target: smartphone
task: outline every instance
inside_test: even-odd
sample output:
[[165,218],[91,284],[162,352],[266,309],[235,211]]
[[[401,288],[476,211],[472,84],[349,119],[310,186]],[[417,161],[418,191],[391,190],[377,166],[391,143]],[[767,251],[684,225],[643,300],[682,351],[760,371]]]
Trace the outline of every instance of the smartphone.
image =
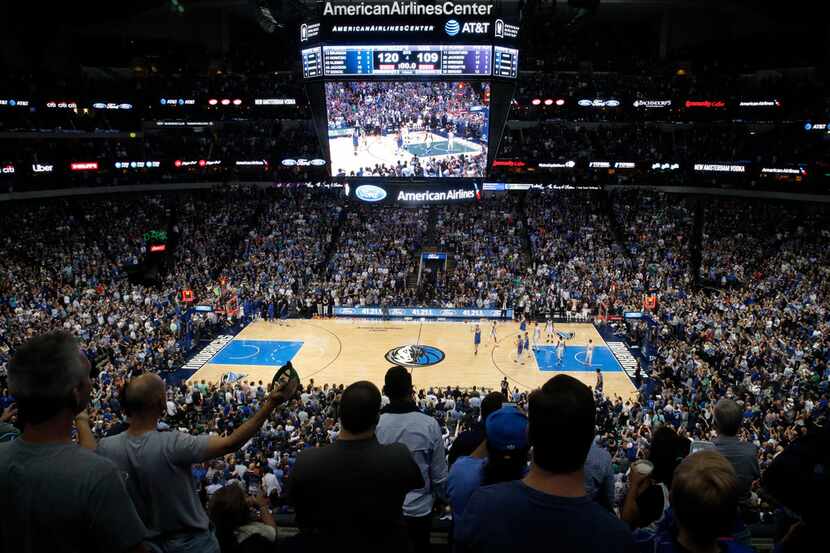
[[690,446],[690,455],[699,451],[712,450],[716,449],[715,445],[712,441],[697,440],[693,440]]
[[272,380],[272,388],[282,386],[292,380],[299,382],[299,376],[290,361],[277,371]]
[[260,487],[258,483],[256,482],[252,482],[248,487],[248,493],[251,497],[255,497],[259,495],[260,491]]

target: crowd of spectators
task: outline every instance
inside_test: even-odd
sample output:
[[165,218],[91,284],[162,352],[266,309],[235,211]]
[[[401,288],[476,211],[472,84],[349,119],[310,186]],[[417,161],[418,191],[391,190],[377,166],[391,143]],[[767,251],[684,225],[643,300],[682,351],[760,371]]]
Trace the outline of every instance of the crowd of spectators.
[[[730,461],[728,440],[743,444],[743,461],[735,467],[742,525],[734,529],[736,536],[770,508],[771,498],[754,482],[774,465],[774,457],[808,435],[827,415],[830,347],[827,317],[828,217],[820,206],[709,198],[705,201],[640,190],[615,193],[530,191],[523,197],[494,197],[472,205],[411,209],[353,205],[325,189],[283,188],[266,190],[242,188],[203,192],[3,205],[0,359],[5,373],[10,356],[28,339],[56,327],[71,332],[99,372],[89,396],[91,434],[100,438],[124,428],[123,383],[132,376],[175,368],[183,362],[187,344],[220,324],[259,315],[273,317],[275,303],[294,315],[311,313],[324,296],[334,305],[464,305],[514,307],[519,314],[539,320],[569,312],[597,316],[652,352],[650,364],[634,378],[641,387],[637,398],[596,397],[596,445],[609,452],[617,503],[630,522],[646,515],[622,499],[627,489],[653,495],[628,472],[634,461],[648,457],[658,467],[659,455],[693,441],[716,444]],[[333,442],[343,429],[338,423],[343,387],[307,382],[250,440],[225,454],[201,458],[192,468],[206,502],[228,483],[240,482],[247,493],[265,489],[276,512],[290,508],[291,471],[303,450]],[[229,436],[260,409],[270,390],[261,382],[203,383],[167,388],[162,424],[191,433]],[[480,391],[453,389],[416,392],[415,405],[435,420],[443,449],[450,450],[460,430],[471,427],[482,404]],[[133,283],[125,273],[146,254],[145,231],[165,228],[177,243],[169,271],[155,286]],[[432,290],[412,285],[424,246],[446,251],[454,264]],[[191,288],[196,297],[226,311],[190,319],[178,293]],[[642,310],[645,294],[654,294],[653,327],[614,321],[623,311]],[[698,289],[690,272],[696,209],[702,211],[700,276],[706,286]],[[738,422],[718,422],[718,401],[734,399]],[[14,419],[13,399],[4,373],[2,397],[3,423]],[[507,399],[527,407],[527,392],[506,389]],[[651,479],[673,491],[669,476]],[[3,426],[3,437],[17,433]],[[656,539],[654,532],[637,538]]]

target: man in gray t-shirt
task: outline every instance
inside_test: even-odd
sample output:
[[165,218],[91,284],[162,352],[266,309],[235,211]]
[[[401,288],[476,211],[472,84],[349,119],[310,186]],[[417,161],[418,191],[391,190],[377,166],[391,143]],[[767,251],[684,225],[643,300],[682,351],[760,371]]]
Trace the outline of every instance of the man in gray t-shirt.
[[123,432],[118,435],[102,439],[97,448],[97,453],[111,460],[124,471],[126,487],[135,504],[138,513],[154,537],[188,529],[208,531],[209,519],[199,499],[191,471],[191,464],[203,461],[210,436],[193,436],[180,432],[149,432],[136,436]]
[[80,351],[76,338],[65,332],[53,332],[33,338],[18,348],[8,366],[9,386],[17,401],[23,423],[23,433],[18,439],[0,445],[0,551],[10,553],[145,553],[142,543],[147,531],[127,494],[119,472],[113,462],[95,455],[72,442],[71,431],[74,419],[76,426],[89,425],[85,410],[91,390],[90,363]]
[[28,443],[25,436],[10,443],[0,444],[0,547],[0,551],[17,552],[125,552],[138,545],[144,539],[146,531],[131,502],[116,466],[110,461],[94,454],[73,443]]
[[[123,405],[130,421],[130,429],[118,435],[102,439],[96,450],[101,455],[115,462],[125,475],[127,489],[141,518],[151,533],[153,543],[162,547],[166,553],[219,553],[219,545],[209,527],[209,519],[199,500],[191,472],[191,465],[235,452],[258,432],[263,423],[277,406],[296,393],[298,381],[294,379],[272,391],[265,399],[260,409],[229,436],[193,436],[178,432],[160,432],[156,430],[160,418],[166,411],[165,383],[158,375],[147,373],[129,382],[124,391]],[[88,427],[78,427],[84,447],[96,448],[95,441]]]

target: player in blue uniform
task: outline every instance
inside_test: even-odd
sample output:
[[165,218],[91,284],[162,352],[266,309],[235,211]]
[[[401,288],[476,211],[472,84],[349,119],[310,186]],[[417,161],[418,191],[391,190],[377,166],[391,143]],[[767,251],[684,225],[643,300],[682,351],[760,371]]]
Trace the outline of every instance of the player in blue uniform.
[[526,331],[524,337],[523,350],[529,355],[531,350],[530,349],[530,344],[529,335]]
[[352,138],[354,156],[357,156],[358,152],[359,140],[359,130],[356,126],[353,131]]
[[481,343],[481,332],[480,325],[476,323],[474,334],[474,354],[477,355],[480,343]]
[[520,323],[520,332],[523,333],[526,331],[527,327],[527,319],[525,318],[523,318]]
[[516,362],[521,362],[522,366],[524,363],[522,359],[523,349],[524,344],[521,333],[517,337],[517,355]]

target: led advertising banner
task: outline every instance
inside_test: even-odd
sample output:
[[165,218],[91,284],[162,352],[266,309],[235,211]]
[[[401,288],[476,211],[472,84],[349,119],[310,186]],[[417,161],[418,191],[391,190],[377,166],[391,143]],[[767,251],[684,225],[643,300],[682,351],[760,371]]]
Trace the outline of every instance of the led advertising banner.
[[387,308],[375,307],[334,307],[333,311],[335,316],[340,317],[383,317],[406,318],[436,318],[469,319],[489,318],[498,319],[513,319],[513,309],[451,309],[391,307]]
[[349,76],[434,76],[439,75],[490,76],[492,71],[492,50],[490,46],[463,45],[411,45],[397,46],[382,45],[378,46],[323,46],[324,75],[332,77]]
[[385,41],[428,42],[449,44],[456,43],[493,43],[509,46],[517,46],[519,35],[517,6],[506,3],[494,3],[487,1],[438,1],[433,3],[419,2],[412,0],[366,0],[358,2],[348,1],[330,1],[318,3],[317,13],[298,28],[298,38],[302,46],[321,43],[336,44],[360,43]]

